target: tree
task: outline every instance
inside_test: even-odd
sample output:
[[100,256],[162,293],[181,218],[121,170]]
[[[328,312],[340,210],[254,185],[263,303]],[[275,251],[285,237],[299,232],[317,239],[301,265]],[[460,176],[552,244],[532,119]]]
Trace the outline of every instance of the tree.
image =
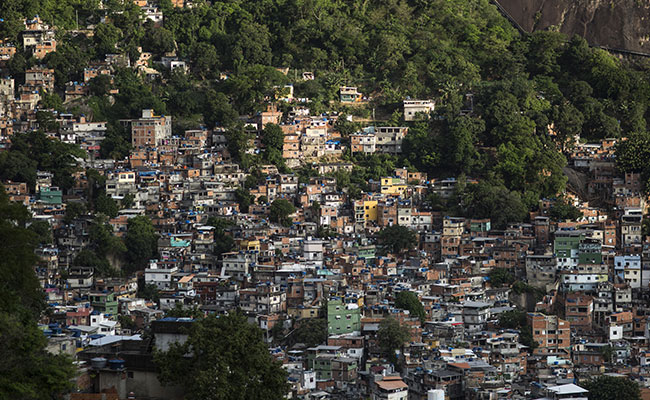
[[128,209],[132,207],[134,203],[135,197],[132,193],[126,193],[120,201],[120,204],[121,208]]
[[582,212],[563,198],[562,198],[555,201],[551,207],[549,211],[549,216],[555,221],[576,220],[582,217]]
[[248,213],[249,207],[252,203],[254,198],[249,191],[242,187],[238,187],[235,191],[234,195],[237,202],[239,206],[240,211],[244,213]]
[[238,117],[238,113],[233,108],[229,101],[228,97],[223,92],[217,92],[213,90],[209,90],[206,94],[206,98],[203,115],[205,124],[209,127],[213,127],[217,125],[221,126],[228,127],[234,124]]
[[405,326],[401,325],[396,319],[390,316],[383,319],[380,323],[378,334],[379,345],[382,353],[388,360],[394,364],[397,364],[397,357],[395,353],[396,350],[401,350],[402,347],[411,337],[409,329]]
[[509,270],[505,268],[493,268],[488,274],[490,282],[493,287],[502,287],[514,283],[515,278]]
[[82,215],[87,214],[87,208],[86,203],[80,202],[67,202],[65,209],[64,222],[69,224],[75,219]]
[[284,168],[285,166],[284,158],[282,157],[282,153],[284,141],[284,134],[281,128],[276,124],[269,123],[265,127],[262,134],[262,143],[265,149],[264,154],[265,160],[275,165],[279,168]]
[[175,46],[173,35],[173,33],[164,27],[154,27],[153,24],[149,24],[142,42],[144,50],[151,52],[156,55],[165,55],[163,54],[174,50]]
[[394,254],[399,254],[405,250],[409,250],[417,245],[417,239],[414,231],[404,226],[397,225],[393,225],[384,228],[379,233],[379,240],[383,248]]
[[615,353],[614,354],[614,350],[611,345],[607,345],[602,348],[601,349],[601,353],[605,362],[610,363],[608,362],[612,362],[612,358]]
[[520,310],[512,310],[510,311],[506,311],[499,314],[498,323],[500,328],[507,329],[519,329],[527,325],[527,316],[525,312]]
[[52,230],[50,225],[47,221],[39,220],[34,220],[29,225],[28,229],[33,232],[37,235],[39,244],[44,245],[51,244],[53,240]]
[[522,200],[521,196],[518,192],[512,191],[501,185],[495,185],[486,181],[482,181],[477,184],[468,185],[466,189],[461,195],[464,215],[471,218],[489,218],[496,229],[502,229],[506,227],[509,222],[521,222],[527,217],[527,209]]
[[645,133],[641,134],[631,134],[627,140],[618,143],[615,151],[616,155],[616,166],[623,172],[642,172],[646,167],[648,158],[650,157],[650,134]]
[[90,227],[89,237],[93,248],[98,256],[104,258],[111,256],[121,258],[126,252],[126,246],[121,239],[113,234],[111,225],[109,225],[106,217],[100,215],[95,218]]
[[311,347],[326,343],[328,336],[327,320],[324,318],[311,318],[297,322],[297,327],[291,337],[291,343],[302,343],[309,347]]
[[232,251],[237,247],[231,234],[226,233],[225,229],[235,225],[234,221],[228,219],[216,217],[209,217],[205,225],[212,226],[215,228],[213,233],[214,237],[214,255],[220,256],[224,253]]
[[110,76],[104,74],[100,74],[89,81],[89,89],[91,94],[95,96],[102,96],[107,95],[109,91],[112,87],[112,80]]
[[38,123],[40,129],[47,132],[56,132],[59,126],[53,113],[49,111],[42,111],[40,110],[36,112],[36,119]]
[[3,187],[0,185],[0,258],[0,336],[3,341],[0,352],[3,362],[0,368],[0,398],[25,398],[41,400],[56,398],[73,387],[70,382],[75,370],[71,360],[66,356],[52,354],[46,351],[47,339],[36,323],[45,307],[42,291],[34,269],[37,260],[34,252],[39,240],[37,234],[30,230],[24,228],[29,219],[29,213],[25,207],[17,203],[10,203]]
[[500,314],[499,313],[498,326],[504,329],[515,329],[520,331],[519,339],[522,344],[528,347],[530,351],[534,350],[539,344],[533,340],[532,327],[528,324],[527,315],[525,311],[514,309],[516,310],[507,311]]
[[589,400],[637,400],[641,399],[640,390],[638,384],[627,378],[607,376],[600,376],[587,382],[584,386],[585,389],[590,390],[588,396]]
[[112,277],[119,276],[119,272],[112,268],[105,257],[100,257],[93,251],[89,249],[84,249],[79,252],[73,261],[73,265],[77,266],[92,267],[96,277]]
[[158,303],[159,297],[159,291],[158,287],[154,284],[146,284],[146,285],[138,287],[137,296],[144,299],[153,301]]
[[159,378],[164,384],[178,384],[185,388],[188,399],[220,399],[283,399],[289,388],[286,378],[286,373],[279,363],[273,359],[262,339],[262,331],[256,326],[248,323],[243,315],[235,312],[225,316],[209,316],[194,322],[189,331],[187,340],[184,344],[175,343],[165,352],[156,351],[154,359],[160,371]]
[[184,306],[178,303],[175,303],[174,307],[166,311],[165,315],[166,317],[183,318],[202,318],[205,314],[198,306],[188,307]]
[[158,248],[157,244],[158,236],[149,218],[145,216],[138,216],[133,218],[129,219],[127,227],[127,232],[125,240],[127,250],[126,255],[127,259],[130,263],[130,270],[135,271],[145,269],[149,261],[158,257]]
[[279,223],[284,226],[287,227],[291,226],[293,220],[288,216],[295,213],[296,209],[291,203],[284,199],[276,199],[271,203],[270,210],[270,220],[274,222]]
[[97,25],[93,36],[97,53],[100,56],[107,54],[115,53],[117,44],[122,35],[122,33],[120,29],[109,23],[102,23]]
[[111,218],[116,218],[119,212],[119,208],[117,202],[113,198],[108,196],[105,194],[100,194],[95,201],[95,211],[101,213],[102,213]]
[[412,316],[417,317],[421,323],[424,323],[426,316],[424,308],[422,304],[418,298],[416,293],[409,291],[400,291],[395,298],[395,307],[401,309],[408,310]]
[[130,130],[128,131],[118,124],[108,123],[105,139],[101,142],[100,155],[103,158],[112,158],[118,160],[124,159],[129,153],[131,146]]

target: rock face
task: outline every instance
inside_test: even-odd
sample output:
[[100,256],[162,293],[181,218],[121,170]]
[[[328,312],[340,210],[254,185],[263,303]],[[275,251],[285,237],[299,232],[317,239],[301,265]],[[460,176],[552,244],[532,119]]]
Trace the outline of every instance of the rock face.
[[562,32],[570,36],[577,34],[583,36],[591,45],[642,53],[650,55],[650,1],[646,0],[497,0],[496,2],[525,30],[529,32],[556,27]]

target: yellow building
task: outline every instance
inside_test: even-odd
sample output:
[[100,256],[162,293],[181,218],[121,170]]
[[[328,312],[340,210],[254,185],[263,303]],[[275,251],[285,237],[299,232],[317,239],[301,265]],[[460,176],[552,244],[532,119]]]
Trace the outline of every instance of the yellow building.
[[387,178],[381,178],[381,193],[388,195],[398,195],[403,196],[406,191],[408,186],[402,178],[396,178],[389,177]]
[[287,314],[291,316],[291,317],[295,319],[300,319],[317,318],[321,315],[320,308],[314,306],[310,307],[306,307],[300,306],[302,307],[287,307]]
[[258,240],[242,240],[240,243],[240,248],[241,250],[250,251],[260,251],[260,241]]
[[357,223],[377,222],[377,208],[378,200],[360,200],[355,202],[355,219]]

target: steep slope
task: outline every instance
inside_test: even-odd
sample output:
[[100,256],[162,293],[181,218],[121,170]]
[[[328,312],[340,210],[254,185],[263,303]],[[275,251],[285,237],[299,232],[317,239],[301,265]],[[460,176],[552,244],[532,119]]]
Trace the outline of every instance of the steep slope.
[[650,2],[634,0],[499,0],[496,2],[525,30],[529,32],[547,29],[553,26],[557,27],[560,31],[569,35],[580,34],[592,45],[643,53],[650,54]]

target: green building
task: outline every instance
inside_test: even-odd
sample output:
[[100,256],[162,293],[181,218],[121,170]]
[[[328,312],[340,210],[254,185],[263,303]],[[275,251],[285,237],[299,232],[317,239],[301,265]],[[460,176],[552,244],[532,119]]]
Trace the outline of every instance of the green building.
[[54,187],[50,188],[43,188],[39,190],[38,196],[38,200],[39,200],[47,204],[62,204],[62,191],[57,188]]
[[90,294],[90,300],[92,308],[95,310],[102,313],[116,315],[118,312],[118,301],[113,293],[94,292]]
[[346,334],[361,330],[361,310],[357,304],[344,304],[341,299],[330,299],[327,304],[328,311],[327,315],[328,323],[328,334],[333,335]]
[[332,380],[332,360],[337,356],[328,354],[323,354],[318,356],[314,360],[313,365],[313,369],[316,374],[316,380]]
[[486,233],[491,230],[491,219],[474,219],[470,221],[470,233],[474,236]]
[[580,242],[583,240],[585,234],[581,231],[557,231],[555,234],[554,247],[554,251],[556,258],[558,267],[562,268],[565,267],[573,267],[578,265],[579,251]]
[[357,249],[357,257],[362,258],[368,260],[374,259],[376,256],[376,247],[373,245],[370,245],[366,246],[359,246]]
[[579,264],[602,264],[602,245],[600,241],[596,239],[586,238],[580,242],[578,252]]

